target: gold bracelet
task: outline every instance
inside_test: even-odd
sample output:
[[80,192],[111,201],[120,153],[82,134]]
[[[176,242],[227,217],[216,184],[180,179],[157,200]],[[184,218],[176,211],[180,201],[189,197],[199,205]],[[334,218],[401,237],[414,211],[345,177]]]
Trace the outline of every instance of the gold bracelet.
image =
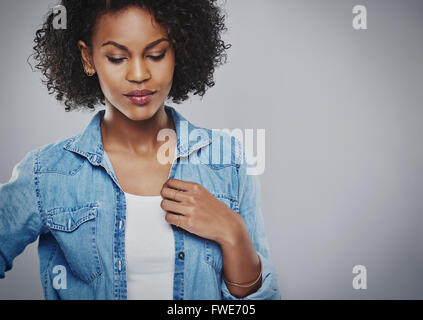
[[224,280],[226,284],[231,284],[229,285],[245,288],[247,288],[252,286],[258,282],[262,275],[262,265],[261,260],[259,255],[257,253],[258,259],[259,257],[260,267],[260,273],[257,279],[250,283],[246,284],[241,284],[235,283],[228,281],[223,277]]

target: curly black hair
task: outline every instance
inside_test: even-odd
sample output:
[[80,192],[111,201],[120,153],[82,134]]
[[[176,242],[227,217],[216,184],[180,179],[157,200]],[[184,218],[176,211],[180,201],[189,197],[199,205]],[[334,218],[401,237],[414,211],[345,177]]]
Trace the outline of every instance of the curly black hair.
[[227,30],[224,23],[225,16],[215,0],[80,0],[63,0],[58,3],[66,8],[67,29],[54,29],[53,22],[57,15],[52,10],[47,14],[41,27],[36,31],[34,51],[29,58],[33,57],[36,62],[35,68],[42,71],[44,78],[41,83],[46,84],[49,94],[56,94],[55,98],[59,101],[64,101],[65,111],[87,108],[93,110],[98,103],[105,105],[104,97],[97,76],[87,77],[83,69],[80,52],[76,42],[82,40],[90,46],[94,26],[99,16],[105,13],[119,11],[129,6],[138,6],[149,11],[159,25],[167,29],[168,36],[175,51],[175,67],[172,87],[168,96],[173,102],[178,104],[187,99],[190,92],[204,96],[208,88],[214,86],[213,75],[216,67],[226,63],[227,57],[226,50],[232,47],[221,39],[221,32]]

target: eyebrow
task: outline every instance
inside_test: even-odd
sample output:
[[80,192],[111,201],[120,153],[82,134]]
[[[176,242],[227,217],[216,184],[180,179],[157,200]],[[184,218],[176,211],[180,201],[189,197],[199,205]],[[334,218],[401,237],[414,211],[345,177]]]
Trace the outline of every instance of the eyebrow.
[[[108,45],[112,45],[120,49],[125,51],[129,51],[127,47],[123,45],[119,44],[114,41],[108,41],[104,43],[103,42],[102,47]],[[146,50],[157,45],[158,44],[164,41],[169,41],[169,40],[165,38],[161,38],[161,39],[156,40],[147,45],[145,49]]]

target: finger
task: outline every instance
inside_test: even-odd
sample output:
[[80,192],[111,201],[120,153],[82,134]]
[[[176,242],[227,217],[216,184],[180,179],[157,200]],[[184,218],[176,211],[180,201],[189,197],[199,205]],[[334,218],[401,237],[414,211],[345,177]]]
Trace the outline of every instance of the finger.
[[186,222],[188,218],[182,215],[174,214],[170,212],[167,212],[165,216],[165,220],[169,223],[174,225],[185,229],[186,225],[187,225]]
[[185,181],[177,179],[168,179],[165,184],[165,186],[172,188],[177,189],[184,191],[188,191],[191,190],[194,183],[193,182]]
[[161,208],[166,211],[170,211],[176,213],[182,214],[183,215],[187,214],[187,207],[177,202],[171,200],[165,199],[163,199],[161,203]]
[[185,200],[186,198],[185,192],[183,191],[167,187],[163,187],[161,191],[161,194],[163,198],[169,199],[173,201],[181,202]]

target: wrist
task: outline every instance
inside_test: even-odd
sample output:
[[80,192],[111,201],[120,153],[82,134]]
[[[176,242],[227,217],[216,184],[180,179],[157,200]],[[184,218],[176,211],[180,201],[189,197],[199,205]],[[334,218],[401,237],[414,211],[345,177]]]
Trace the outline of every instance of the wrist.
[[246,233],[248,233],[245,223],[241,216],[237,213],[233,214],[232,219],[229,219],[228,223],[224,229],[221,236],[217,241],[222,248],[233,248],[240,244],[244,238]]

